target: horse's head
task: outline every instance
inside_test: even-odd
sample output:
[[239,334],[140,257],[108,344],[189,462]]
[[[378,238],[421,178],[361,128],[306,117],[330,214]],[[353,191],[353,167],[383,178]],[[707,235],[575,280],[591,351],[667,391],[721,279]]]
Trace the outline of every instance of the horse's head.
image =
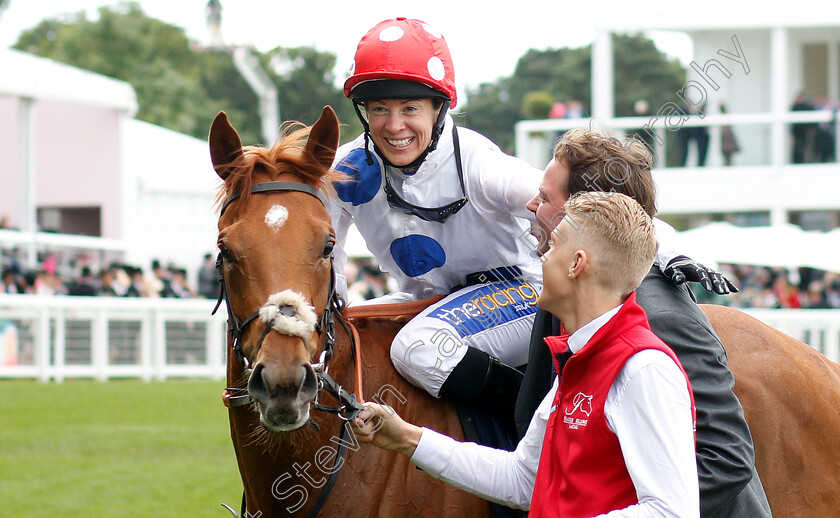
[[232,345],[246,373],[248,393],[259,409],[261,421],[267,429],[277,432],[290,431],[301,427],[309,421],[309,409],[318,391],[318,380],[313,366],[321,351],[321,333],[334,290],[332,279],[332,253],[335,237],[325,205],[323,191],[332,178],[329,170],[338,143],[339,129],[337,117],[330,107],[325,107],[319,119],[312,127],[288,133],[270,149],[242,146],[239,136],[223,112],[214,119],[209,136],[211,157],[216,172],[224,182],[219,195],[221,210],[218,235],[219,265],[224,277],[223,294],[227,299]]

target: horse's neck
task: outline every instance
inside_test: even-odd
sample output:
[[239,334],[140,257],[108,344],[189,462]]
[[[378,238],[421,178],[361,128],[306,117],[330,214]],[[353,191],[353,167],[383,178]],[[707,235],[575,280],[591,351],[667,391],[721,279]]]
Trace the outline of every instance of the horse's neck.
[[351,353],[353,344],[349,343],[344,346],[342,366],[343,370],[342,377],[352,388],[353,376],[357,364],[361,366],[363,387],[362,394],[356,395],[368,400],[376,400],[376,396],[379,392],[381,387],[387,385],[391,386],[405,384],[404,380],[397,374],[390,361],[390,346],[395,336],[404,324],[404,321],[394,317],[372,317],[349,320],[349,324],[358,331],[358,342],[359,358]]
[[411,384],[396,371],[392,364],[390,356],[390,346],[396,334],[407,320],[404,315],[396,316],[361,318],[355,320],[361,339],[361,359],[363,368],[364,398],[368,401],[392,406],[402,418],[409,422],[434,429],[458,439],[463,438],[460,422],[453,406],[449,403],[433,397],[423,390]]

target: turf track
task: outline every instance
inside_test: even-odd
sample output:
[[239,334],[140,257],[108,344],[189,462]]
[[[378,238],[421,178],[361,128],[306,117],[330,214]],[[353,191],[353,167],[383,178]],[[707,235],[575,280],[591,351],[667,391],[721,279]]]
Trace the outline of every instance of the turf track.
[[223,518],[231,515],[219,506],[222,501],[237,508],[241,497],[241,485],[230,440],[226,409],[219,400],[224,381],[186,381],[148,382],[124,380],[106,382],[68,381],[63,384],[0,380],[0,516],[35,518],[110,517],[200,517]]

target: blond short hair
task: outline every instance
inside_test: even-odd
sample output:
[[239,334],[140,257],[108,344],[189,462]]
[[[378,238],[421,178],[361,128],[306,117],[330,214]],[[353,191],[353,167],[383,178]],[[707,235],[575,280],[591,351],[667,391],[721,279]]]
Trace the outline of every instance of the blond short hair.
[[566,217],[573,229],[569,238],[570,243],[588,249],[592,252],[596,277],[603,288],[612,293],[625,297],[638,287],[652,266],[657,250],[657,243],[651,218],[638,202],[626,195],[614,192],[589,191],[576,193],[565,204]]

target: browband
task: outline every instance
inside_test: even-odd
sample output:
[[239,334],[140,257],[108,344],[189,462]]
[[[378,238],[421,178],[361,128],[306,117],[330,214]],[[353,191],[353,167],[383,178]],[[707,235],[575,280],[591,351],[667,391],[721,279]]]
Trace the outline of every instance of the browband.
[[[252,185],[250,192],[253,194],[258,193],[281,191],[294,191],[306,193],[316,197],[326,208],[327,204],[326,198],[322,192],[311,186],[305,184],[294,182],[276,181],[259,183]],[[221,208],[220,214],[224,212],[225,208],[232,202],[240,197],[242,193],[235,192],[226,199]]]

